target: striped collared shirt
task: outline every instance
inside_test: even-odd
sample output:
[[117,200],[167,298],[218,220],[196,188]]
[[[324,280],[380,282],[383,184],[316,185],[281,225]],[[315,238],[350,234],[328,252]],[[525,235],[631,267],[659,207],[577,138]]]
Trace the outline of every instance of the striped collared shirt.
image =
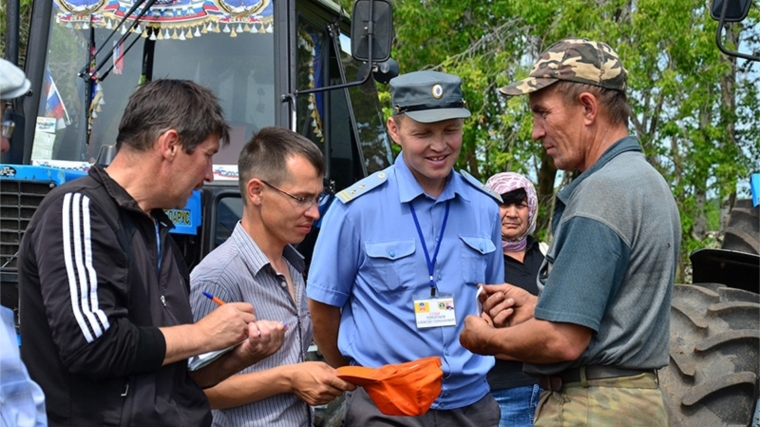
[[[191,274],[191,301],[195,322],[217,308],[216,304],[203,295],[202,291],[208,291],[226,302],[250,302],[254,307],[257,319],[277,320],[289,324],[282,347],[276,353],[240,372],[245,373],[267,370],[282,365],[305,362],[305,357],[312,340],[313,330],[308,308],[303,277],[304,263],[303,257],[291,246],[286,246],[283,255],[288,265],[295,292],[295,302],[290,295],[285,277],[276,273],[268,259],[239,223],[229,239],[204,258]],[[213,426],[262,427],[279,426],[286,427],[309,426],[313,424],[313,409],[294,394],[279,394],[254,403],[227,409],[213,411]]]

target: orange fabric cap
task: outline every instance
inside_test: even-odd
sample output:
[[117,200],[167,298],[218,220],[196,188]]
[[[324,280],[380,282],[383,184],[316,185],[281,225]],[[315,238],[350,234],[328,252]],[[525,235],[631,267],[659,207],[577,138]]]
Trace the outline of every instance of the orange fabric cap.
[[385,365],[379,368],[374,368],[358,366],[344,366],[337,369],[339,378],[364,388],[379,410],[385,415],[398,416],[417,416],[425,414],[435,400],[441,394],[443,373],[440,367],[442,363],[440,357],[434,356],[403,363]]

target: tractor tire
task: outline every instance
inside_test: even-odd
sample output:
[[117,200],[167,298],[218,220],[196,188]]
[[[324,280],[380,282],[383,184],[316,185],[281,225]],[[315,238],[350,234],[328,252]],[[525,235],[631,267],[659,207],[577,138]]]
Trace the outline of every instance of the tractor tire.
[[715,283],[702,283],[691,285],[675,284],[671,308],[670,339],[670,364],[659,372],[660,385],[662,389],[671,427],[746,427],[750,425],[758,397],[758,379],[760,375],[760,329],[757,324],[760,317],[760,295],[750,292]]
[[751,199],[741,199],[736,201],[734,206],[731,212],[728,225],[725,230],[725,234],[722,249],[738,251],[754,254],[760,254],[760,206],[753,207]]

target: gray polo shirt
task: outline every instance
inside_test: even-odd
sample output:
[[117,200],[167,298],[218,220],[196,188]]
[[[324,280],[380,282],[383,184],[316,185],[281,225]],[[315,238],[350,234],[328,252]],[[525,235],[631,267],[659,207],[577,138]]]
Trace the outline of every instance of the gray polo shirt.
[[[216,304],[203,295],[202,291],[207,291],[227,302],[250,302],[254,307],[257,319],[277,320],[289,325],[281,348],[272,355],[245,369],[241,373],[267,370],[282,365],[305,362],[305,356],[312,341],[313,329],[308,310],[303,277],[304,263],[303,257],[291,246],[286,246],[283,255],[288,265],[295,291],[295,302],[290,294],[284,276],[277,274],[264,254],[238,222],[229,239],[208,255],[191,272],[191,301],[195,322],[217,308]],[[225,409],[213,411],[213,426],[260,427],[278,426],[283,427],[312,426],[313,415],[311,407],[294,394],[279,394],[254,403]]]
[[539,278],[540,297],[535,312],[536,319],[584,325],[593,331],[590,344],[578,359],[572,362],[540,365],[525,363],[524,371],[531,374],[554,374],[568,368],[590,365],[602,365],[636,369],[660,368],[668,364],[670,302],[679,253],[681,235],[679,213],[672,194],[665,180],[646,160],[635,137],[629,135],[611,146],[596,163],[558,193],[552,224],[554,239],[546,255],[546,261]]

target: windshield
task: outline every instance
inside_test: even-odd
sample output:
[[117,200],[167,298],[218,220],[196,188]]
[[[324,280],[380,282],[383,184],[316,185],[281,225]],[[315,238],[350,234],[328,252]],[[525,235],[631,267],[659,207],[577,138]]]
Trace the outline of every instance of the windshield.
[[[222,149],[213,159],[216,164],[236,164],[240,149],[253,132],[262,127],[275,124],[275,107],[279,105],[274,86],[274,47],[272,3],[268,0],[238,2],[241,6],[223,8],[226,2],[218,2],[220,8],[207,7],[211,2],[158,2],[139,23],[131,37],[118,46],[121,30],[107,40],[132,1],[91,2],[96,5],[82,13],[84,6],[74,7],[71,1],[55,0],[51,23],[49,50],[46,66],[46,79],[39,106],[32,153],[33,164],[45,164],[60,160],[94,163],[101,146],[115,144],[119,122],[129,96],[141,81],[163,78],[189,79],[208,87],[219,97],[227,119],[232,126],[230,145]],[[90,60],[90,51],[103,48],[94,61],[99,64],[112,50],[115,54],[98,73],[103,80],[91,86],[77,75]],[[91,92],[89,111],[85,102],[88,85]],[[136,39],[136,43],[124,54],[129,44]]]

